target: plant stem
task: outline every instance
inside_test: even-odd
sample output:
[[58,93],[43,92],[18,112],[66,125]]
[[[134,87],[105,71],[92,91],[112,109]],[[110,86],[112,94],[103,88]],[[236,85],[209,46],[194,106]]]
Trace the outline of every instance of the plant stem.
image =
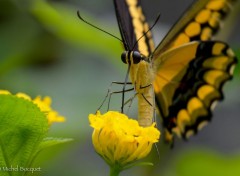
[[110,167],[110,176],[118,176],[121,171],[122,170],[118,167]]

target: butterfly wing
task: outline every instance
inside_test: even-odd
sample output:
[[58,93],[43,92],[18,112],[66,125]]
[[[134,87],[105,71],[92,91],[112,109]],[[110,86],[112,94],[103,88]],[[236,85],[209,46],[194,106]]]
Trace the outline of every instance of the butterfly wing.
[[172,47],[176,47],[188,42],[198,40],[205,41],[210,39],[217,33],[221,26],[222,21],[229,13],[231,9],[233,4],[237,0],[197,0],[193,2],[193,3],[180,18],[157,47],[154,55],[158,55]]
[[226,16],[230,8],[230,4],[231,0],[197,0],[176,24],[161,43],[157,47],[152,56],[155,68],[156,75],[154,83],[153,82],[156,95],[156,101],[163,119],[164,126],[166,130],[166,140],[171,141],[174,133],[181,137],[185,138],[191,134],[196,133],[205,122],[209,121],[211,117],[211,112],[214,102],[223,98],[222,87],[225,82],[232,78],[232,69],[237,61],[232,51],[229,46],[221,42],[208,41],[219,29],[221,20]]
[[163,117],[163,123],[166,130],[166,141],[172,141],[172,133],[176,134],[180,137],[186,138],[195,133],[207,122],[211,119],[211,111],[212,111],[216,101],[223,99],[222,85],[228,80],[232,78],[233,68],[237,61],[232,51],[226,43],[214,41],[207,41],[205,42],[195,41],[165,52],[161,57],[161,64],[158,65],[154,86],[157,104]]
[[[115,10],[119,27],[120,31],[123,41],[125,49],[125,50],[130,51],[134,50],[137,51],[146,56],[153,52],[154,48],[154,43],[153,43],[151,31],[147,32],[149,28],[149,27],[148,23],[147,23],[140,4],[138,0],[114,0],[114,2]],[[136,41],[141,37],[142,37],[138,42]],[[146,33],[147,31],[146,35],[143,34]]]

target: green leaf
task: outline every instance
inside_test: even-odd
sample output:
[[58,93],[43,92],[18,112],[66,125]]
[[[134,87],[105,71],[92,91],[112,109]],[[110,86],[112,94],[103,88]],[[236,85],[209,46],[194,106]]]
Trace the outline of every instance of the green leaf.
[[13,172],[4,172],[3,169],[4,168],[18,167],[29,168],[31,165],[35,151],[37,150],[41,142],[45,136],[48,130],[48,124],[47,119],[44,113],[40,111],[38,107],[30,101],[11,95],[0,95],[0,165],[1,171],[0,175],[9,175],[13,176],[24,175],[24,173],[19,171]]
[[69,142],[73,140],[74,139],[68,138],[60,138],[46,137],[48,138],[44,138],[44,139],[41,143],[38,148],[38,152],[42,151],[43,149],[59,144]]

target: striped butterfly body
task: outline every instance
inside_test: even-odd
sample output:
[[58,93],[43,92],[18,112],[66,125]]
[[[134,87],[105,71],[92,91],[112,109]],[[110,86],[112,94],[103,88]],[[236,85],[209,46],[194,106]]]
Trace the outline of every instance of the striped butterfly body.
[[114,0],[115,9],[119,27],[125,50],[122,55],[122,59],[124,63],[128,64],[130,71],[129,75],[138,97],[138,118],[140,126],[147,126],[152,125],[155,101],[159,110],[165,130],[165,137],[167,141],[172,142],[174,134],[182,138],[186,138],[193,134],[197,133],[211,118],[213,108],[217,101],[223,99],[222,87],[224,83],[232,78],[233,69],[237,62],[233,52],[226,43],[218,41],[211,41],[211,39],[220,28],[220,24],[229,12],[232,4],[234,0],[196,0],[183,16],[182,16],[156,48],[154,46],[151,32],[147,23],[140,4],[139,0]]
[[[138,101],[138,121],[141,126],[151,126],[153,117],[155,100],[154,99],[154,93],[152,85],[154,76],[152,62],[148,56],[154,51],[154,45],[151,32],[149,29],[148,23],[146,21],[140,5],[138,1],[120,1],[114,0],[116,14],[118,21],[119,27],[123,41],[124,47],[126,51],[123,52],[121,57],[123,62],[129,65],[130,69],[130,78],[132,82],[137,93]],[[144,37],[138,41],[137,40],[142,37]]]

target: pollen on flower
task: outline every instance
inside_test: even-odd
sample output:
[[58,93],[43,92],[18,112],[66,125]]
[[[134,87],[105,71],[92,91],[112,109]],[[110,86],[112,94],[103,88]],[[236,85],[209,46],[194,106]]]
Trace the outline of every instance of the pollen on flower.
[[[27,100],[31,101],[39,107],[42,112],[46,113],[46,116],[48,120],[48,124],[50,125],[55,122],[64,122],[65,120],[65,118],[64,117],[59,115],[57,111],[54,111],[51,107],[51,98],[47,96],[43,98],[40,97],[42,96],[38,96],[34,99],[32,99],[29,95],[20,92],[15,95],[16,96],[20,98],[23,98]],[[12,94],[9,91],[5,90],[0,90],[0,94]]]
[[101,115],[99,111],[95,114],[90,114],[89,117],[90,125],[94,130],[92,136],[93,144],[95,149],[97,153],[101,155],[104,160],[110,165],[117,165],[123,167],[138,160],[143,158],[148,155],[151,150],[153,144],[159,141],[160,133],[155,127],[154,128],[155,124],[149,127],[141,127],[136,120],[130,119],[125,115],[121,113],[113,111],[110,111],[105,114]]

